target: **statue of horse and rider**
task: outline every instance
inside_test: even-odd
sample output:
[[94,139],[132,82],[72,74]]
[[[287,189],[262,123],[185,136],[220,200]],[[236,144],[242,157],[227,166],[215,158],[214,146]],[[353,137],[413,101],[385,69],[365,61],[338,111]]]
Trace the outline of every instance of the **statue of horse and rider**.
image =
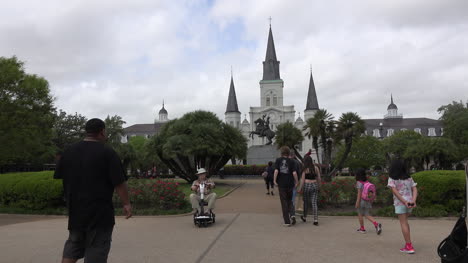
[[256,129],[257,130],[250,132],[249,136],[253,139],[254,134],[259,136],[260,137],[266,137],[269,141],[265,144],[268,145],[272,144],[272,140],[275,136],[275,132],[270,129],[270,117],[268,117],[265,122],[265,119],[266,115],[263,115],[262,118],[258,118],[254,123],[256,124]]

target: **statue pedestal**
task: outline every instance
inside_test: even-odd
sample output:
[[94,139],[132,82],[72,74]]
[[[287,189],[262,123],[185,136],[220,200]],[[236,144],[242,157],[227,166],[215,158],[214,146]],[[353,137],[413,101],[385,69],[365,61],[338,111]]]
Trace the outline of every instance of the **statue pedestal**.
[[280,157],[280,153],[278,149],[277,149],[275,145],[254,145],[256,146],[252,146],[248,149],[247,156],[247,164],[250,165],[256,164],[254,165],[266,164],[270,161],[275,162],[276,158]]

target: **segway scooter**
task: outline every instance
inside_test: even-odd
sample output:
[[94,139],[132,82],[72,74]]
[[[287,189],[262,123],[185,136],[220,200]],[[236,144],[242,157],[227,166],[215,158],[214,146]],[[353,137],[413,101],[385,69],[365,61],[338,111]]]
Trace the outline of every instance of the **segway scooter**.
[[199,205],[200,205],[200,211],[196,211],[194,214],[194,224],[199,227],[205,227],[213,223],[215,223],[215,215],[211,210],[206,213],[204,207],[208,205],[208,204],[204,199],[205,196],[204,191],[206,186],[204,182],[203,182],[199,184],[200,193],[201,193]]

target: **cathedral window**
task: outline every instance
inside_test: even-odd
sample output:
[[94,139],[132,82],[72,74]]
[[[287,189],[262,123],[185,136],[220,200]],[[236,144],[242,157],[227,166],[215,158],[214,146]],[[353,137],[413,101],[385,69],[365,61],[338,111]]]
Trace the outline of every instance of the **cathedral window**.
[[277,104],[277,96],[274,96],[273,99],[273,106],[277,106],[278,102]]
[[266,97],[266,106],[270,106],[270,97],[268,97],[270,96]]
[[431,137],[436,136],[435,128],[429,128],[428,132],[428,136],[433,136]]

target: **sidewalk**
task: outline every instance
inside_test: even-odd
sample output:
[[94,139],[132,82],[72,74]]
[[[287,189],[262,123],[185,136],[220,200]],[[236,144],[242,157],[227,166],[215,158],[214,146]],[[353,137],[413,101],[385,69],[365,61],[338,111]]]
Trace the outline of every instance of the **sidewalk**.
[[[417,254],[412,255],[401,254],[398,250],[403,245],[403,241],[398,220],[382,217],[383,233],[378,237],[367,222],[368,234],[356,234],[357,219],[353,217],[320,217],[320,226],[314,226],[311,222],[304,223],[300,222],[294,227],[282,227],[279,199],[277,195],[272,197],[264,194],[262,181],[247,180],[244,185],[217,203],[217,223],[207,228],[198,228],[194,226],[191,216],[175,217],[138,217],[127,220],[121,218],[117,219],[109,261],[113,263],[134,262],[172,262],[176,263],[207,262],[320,262],[361,262],[366,263],[383,262],[440,262],[436,254],[436,246],[449,233],[455,222],[451,219],[425,220],[411,220],[412,234]],[[66,217],[0,226],[0,262],[60,262],[63,245],[67,235],[66,226]]]

